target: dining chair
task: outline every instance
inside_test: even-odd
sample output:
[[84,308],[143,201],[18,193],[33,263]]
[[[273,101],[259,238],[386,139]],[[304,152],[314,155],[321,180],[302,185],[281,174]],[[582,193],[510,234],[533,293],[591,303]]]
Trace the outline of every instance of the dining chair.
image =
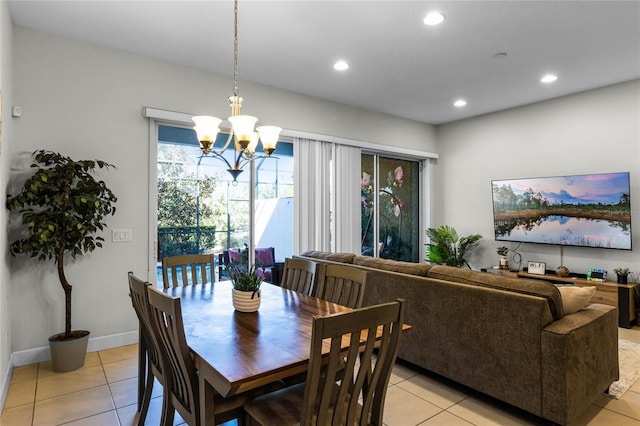
[[139,412],[138,425],[143,426],[145,422],[153,389],[155,378],[165,388],[166,382],[161,359],[161,351],[157,337],[154,332],[149,314],[149,308],[147,287],[151,284],[137,278],[131,271],[128,274],[130,294],[132,301],[133,307],[139,320],[140,333],[141,339],[140,343],[143,347],[139,356],[139,379],[138,383],[139,391]]
[[328,264],[321,268],[320,267],[319,276],[316,282],[316,288],[313,295],[318,298],[353,308],[359,308],[363,306],[366,300],[370,273],[355,267],[347,265]]
[[315,282],[319,265],[315,262],[307,259],[291,258],[286,258],[284,264],[283,275],[281,281],[281,287],[311,296],[314,292]]
[[[306,426],[317,425],[383,425],[384,404],[390,375],[397,356],[404,318],[405,306],[404,300],[399,299],[394,302],[371,306],[322,317],[317,316],[313,318],[310,354],[306,382],[255,398],[244,405],[248,425]],[[344,374],[340,380],[336,373],[344,369]],[[348,349],[342,350],[343,342],[349,342]],[[377,355],[374,363],[374,348],[378,348]],[[381,335],[377,342],[376,333]]]
[[215,281],[214,268],[214,261],[213,254],[189,254],[185,255],[181,255],[162,258],[162,267],[163,285],[165,289],[172,285],[173,287],[184,286],[191,284],[201,284]]
[[201,410],[205,410],[206,416],[214,416],[215,424],[220,424],[237,418],[239,425],[244,425],[244,418],[243,405],[248,399],[283,388],[282,382],[271,383],[259,388],[231,397],[225,398],[214,391],[214,406],[200,407],[200,393],[197,369],[186,340],[183,323],[180,298],[170,296],[148,285],[147,289],[150,311],[151,323],[161,345],[163,365],[166,375],[167,403],[163,405],[162,426],[172,426],[176,410],[189,426],[201,426]]

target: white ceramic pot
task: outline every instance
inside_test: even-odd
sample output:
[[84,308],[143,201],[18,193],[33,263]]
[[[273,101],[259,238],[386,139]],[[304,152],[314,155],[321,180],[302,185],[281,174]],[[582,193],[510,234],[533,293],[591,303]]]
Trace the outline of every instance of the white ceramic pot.
[[256,312],[260,305],[260,291],[254,292],[248,292],[232,289],[232,295],[233,305],[235,309],[240,312]]

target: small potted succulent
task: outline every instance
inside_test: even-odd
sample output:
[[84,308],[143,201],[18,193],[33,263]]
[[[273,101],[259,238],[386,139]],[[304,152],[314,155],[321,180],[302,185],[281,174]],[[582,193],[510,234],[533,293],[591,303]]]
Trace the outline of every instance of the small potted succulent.
[[257,311],[260,305],[260,288],[264,278],[256,269],[255,266],[249,266],[245,263],[231,261],[227,268],[233,286],[232,291],[233,305],[236,310],[242,312],[253,312]]
[[628,276],[630,272],[629,268],[615,268],[614,271],[616,273],[617,277],[617,283],[620,284],[627,284],[628,280]]
[[507,255],[508,255],[508,248],[504,246],[502,246],[497,248],[497,254],[500,256],[499,261],[499,269],[504,270],[508,270],[509,268],[509,263]]

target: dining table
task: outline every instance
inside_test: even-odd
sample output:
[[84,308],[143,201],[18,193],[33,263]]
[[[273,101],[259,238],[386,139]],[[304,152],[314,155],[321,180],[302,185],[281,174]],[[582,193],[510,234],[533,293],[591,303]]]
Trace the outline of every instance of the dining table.
[[[306,371],[309,363],[313,318],[352,310],[351,308],[323,300],[267,283],[262,284],[260,293],[261,303],[257,312],[247,313],[234,310],[232,299],[232,284],[229,280],[219,282],[163,289],[166,294],[180,298],[185,335],[199,373],[199,388],[201,407],[213,407],[214,391],[226,398]],[[202,410],[202,424],[209,424],[213,416],[206,415],[206,410]],[[409,325],[404,325],[403,331],[410,329]],[[349,345],[345,340],[345,348]]]

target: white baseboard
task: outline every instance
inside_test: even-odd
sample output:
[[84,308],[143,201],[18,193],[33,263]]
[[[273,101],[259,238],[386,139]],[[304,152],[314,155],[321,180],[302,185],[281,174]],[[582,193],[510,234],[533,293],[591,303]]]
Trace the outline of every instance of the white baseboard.
[[12,374],[13,368],[13,354],[11,354],[9,361],[9,367],[6,372],[6,376],[4,377],[2,382],[3,384],[0,395],[0,408],[3,410],[6,399],[10,383],[10,379]]
[[[87,352],[93,352],[117,347],[132,344],[138,343],[138,330],[129,332],[93,338],[90,337],[87,348]],[[11,368],[47,361],[51,359],[49,346],[40,347],[11,353]]]

